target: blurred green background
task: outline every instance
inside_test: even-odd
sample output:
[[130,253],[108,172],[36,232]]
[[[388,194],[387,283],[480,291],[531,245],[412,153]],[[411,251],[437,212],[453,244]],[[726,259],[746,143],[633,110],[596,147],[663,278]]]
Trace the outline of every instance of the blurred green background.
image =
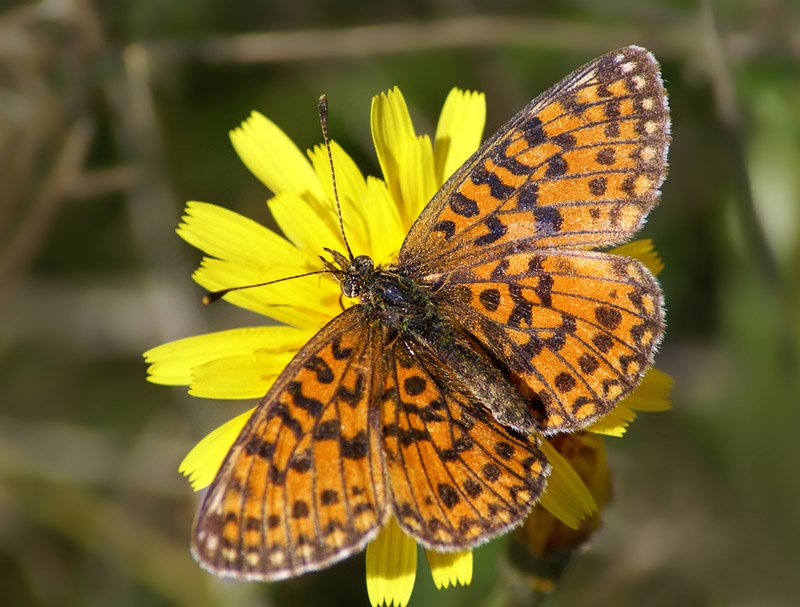
[[[329,95],[331,130],[367,173],[378,174],[369,131],[370,96],[397,84],[403,89],[418,129],[432,133],[444,95],[454,86],[483,90],[488,98],[487,136],[532,98],[578,66],[615,47],[636,43],[650,48],[661,61],[671,101],[674,136],[670,175],[643,234],[654,239],[663,257],[669,328],[657,365],[675,377],[674,411],[640,417],[623,440],[608,440],[616,494],[589,549],[574,560],[548,605],[796,605],[800,599],[800,446],[800,54],[800,13],[796,2],[565,0],[534,2],[458,0],[393,3],[292,0],[287,2],[206,0],[103,2],[52,0],[0,3],[0,589],[2,605],[93,606],[367,604],[362,555],[319,574],[274,584],[223,582],[201,571],[188,555],[189,531],[199,498],[176,472],[180,459],[203,434],[252,403],[205,401],[146,382],[141,351],[170,339],[261,321],[224,303],[205,309],[190,274],[201,255],[173,234],[186,199],[213,201],[265,222],[265,188],[239,163],[226,133],[256,108],[278,123],[303,149],[320,141],[315,102],[322,91]],[[498,560],[503,540],[477,551],[474,586],[437,593],[421,564],[411,605],[504,605],[507,588]]]

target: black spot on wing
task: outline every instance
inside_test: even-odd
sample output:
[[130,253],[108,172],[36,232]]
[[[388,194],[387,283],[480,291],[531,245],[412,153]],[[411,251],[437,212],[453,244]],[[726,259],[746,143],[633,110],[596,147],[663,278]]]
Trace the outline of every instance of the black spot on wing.
[[292,508],[292,518],[299,519],[308,517],[310,512],[308,504],[304,500],[298,499],[293,503]]
[[476,217],[479,213],[479,208],[477,202],[471,199],[459,192],[455,192],[451,196],[448,202],[452,211],[455,213],[464,217]]
[[449,509],[455,507],[460,501],[460,496],[457,490],[452,485],[445,483],[439,483],[438,488],[438,492],[443,504]]
[[602,333],[597,333],[592,338],[592,343],[603,353],[608,353],[613,346],[613,341],[611,337],[606,334]]
[[538,187],[535,183],[527,182],[520,187],[517,193],[516,204],[517,209],[523,211],[532,211],[538,206]]
[[595,316],[599,323],[605,327],[613,330],[618,327],[622,320],[622,315],[618,310],[603,306],[598,306],[595,310]]
[[483,246],[495,242],[504,236],[507,232],[507,228],[496,215],[491,215],[485,219],[484,224],[488,228],[488,232],[476,238],[474,242],[479,246]]
[[607,147],[599,150],[596,155],[596,163],[607,166],[615,164],[616,153],[614,148]]
[[571,375],[565,372],[561,372],[556,376],[555,381],[555,386],[558,391],[562,393],[567,392],[571,390],[575,387],[576,383],[575,378]]
[[547,169],[545,175],[546,178],[558,177],[565,174],[568,170],[568,165],[562,154],[556,154],[549,160]]
[[367,434],[362,429],[353,437],[349,439],[342,435],[340,437],[340,448],[342,456],[348,459],[358,460],[364,458],[367,454],[369,447]]
[[522,123],[519,128],[523,132],[523,136],[528,144],[533,147],[540,145],[548,139],[543,128],[542,122],[537,116],[532,116]]
[[318,381],[324,384],[328,384],[332,383],[334,379],[334,375],[330,367],[325,360],[317,356],[311,356],[305,364],[304,367],[314,372]]
[[538,233],[542,236],[552,235],[560,232],[562,226],[563,220],[562,216],[558,209],[551,207],[539,207],[534,210],[535,224]]
[[473,172],[471,176],[472,182],[476,185],[488,185],[492,196],[498,200],[504,200],[514,192],[515,188],[502,182],[502,181],[496,172],[492,172],[483,167],[478,167]]
[[321,414],[323,407],[322,402],[312,397],[305,396],[302,391],[302,382],[294,381],[288,385],[287,390],[292,396],[294,404],[308,413],[311,417],[316,418]]
[[443,220],[435,224],[432,229],[435,231],[441,232],[444,234],[446,241],[452,238],[455,232],[455,223],[450,220]]
[[607,187],[607,177],[598,177],[590,180],[588,184],[590,193],[595,196],[602,196],[606,193]]
[[573,134],[569,133],[561,133],[552,138],[552,142],[558,145],[565,150],[573,148],[577,143],[577,138]]
[[495,288],[487,288],[482,291],[479,296],[479,300],[484,308],[491,312],[496,311],[501,300],[500,292]]
[[330,419],[318,424],[314,431],[314,436],[315,440],[336,440],[339,438],[340,430],[340,422],[336,419]]
[[352,348],[347,347],[343,348],[341,346],[341,336],[336,336],[331,343],[333,356],[338,360],[343,360],[349,358],[352,353]]
[[270,458],[274,454],[275,446],[273,443],[266,442],[260,436],[253,436],[244,447],[244,450],[247,455],[256,456],[266,460]]
[[337,387],[336,396],[352,407],[356,407],[361,401],[364,394],[364,378],[362,372],[356,372],[356,380],[352,389],[350,389],[341,384]]
[[287,404],[283,402],[279,402],[270,409],[268,415],[268,419],[278,417],[281,421],[282,425],[292,432],[298,440],[303,434],[303,430],[299,421],[293,417]]
[[320,495],[320,501],[322,505],[333,505],[337,504],[340,500],[340,495],[336,490],[330,489],[324,489]]
[[416,396],[423,393],[425,391],[427,384],[426,380],[420,376],[412,376],[405,379],[404,384],[405,391],[411,396]]

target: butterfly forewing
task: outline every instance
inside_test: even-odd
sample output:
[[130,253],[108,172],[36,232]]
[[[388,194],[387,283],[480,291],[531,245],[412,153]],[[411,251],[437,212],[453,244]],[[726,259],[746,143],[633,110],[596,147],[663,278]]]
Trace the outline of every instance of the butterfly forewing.
[[497,254],[493,251],[511,244],[517,247],[605,246],[627,240],[640,226],[655,202],[666,172],[666,153],[669,140],[669,122],[667,102],[657,63],[651,54],[640,47],[627,47],[603,56],[584,66],[529,104],[486,143],[446,182],[415,222],[401,249],[400,262],[422,275],[442,273],[475,256]]
[[446,316],[455,318],[500,361],[539,415],[539,428],[546,433],[583,428],[610,411],[617,402],[634,387],[652,361],[654,352],[663,335],[663,318],[661,292],[650,272],[637,260],[599,252],[542,249],[511,253],[498,258],[466,265],[448,276],[448,282],[438,293],[437,299]]
[[440,362],[429,357],[420,345],[404,339],[394,339],[384,355],[384,385],[381,408],[388,477],[392,492],[395,514],[401,527],[419,542],[428,547],[448,550],[467,549],[484,542],[522,521],[543,490],[549,467],[534,438],[522,436],[497,423],[487,408],[470,396],[470,386],[460,384]]
[[434,285],[441,312],[492,352],[509,379],[529,398],[543,432],[581,429],[609,411],[638,382],[663,335],[662,297],[659,285],[639,262],[585,250],[626,240],[639,228],[656,201],[665,174],[669,129],[667,100],[656,61],[647,50],[631,46],[603,56],[582,67],[529,104],[471,157],[432,199],[410,231],[400,253],[399,264],[419,280]]
[[251,579],[279,579],[314,570],[341,559],[363,547],[384,523],[389,510],[379,426],[379,412],[371,405],[376,401],[375,362],[380,356],[378,334],[357,306],[336,317],[299,352],[265,397],[237,439],[203,501],[194,529],[193,552],[204,567],[221,575]]

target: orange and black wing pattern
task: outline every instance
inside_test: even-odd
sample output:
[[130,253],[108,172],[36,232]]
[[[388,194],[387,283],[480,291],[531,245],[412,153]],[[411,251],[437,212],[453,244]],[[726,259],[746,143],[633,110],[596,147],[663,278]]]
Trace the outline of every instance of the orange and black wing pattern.
[[544,433],[585,428],[611,410],[617,402],[635,387],[653,360],[654,352],[662,337],[664,323],[660,288],[648,270],[636,260],[594,251],[542,249],[511,253],[499,259],[482,260],[450,273],[447,284],[437,292],[437,301],[446,317],[457,319],[460,326],[474,337],[504,366],[509,377],[532,405],[538,428]]
[[368,321],[359,305],[335,318],[304,346],[266,395],[235,442],[202,503],[193,532],[192,550],[200,564],[216,574],[244,579],[277,580],[321,568],[362,549],[383,525],[391,509],[385,477],[379,412],[372,406],[383,387],[376,379],[376,362],[381,357],[380,329]]
[[389,341],[382,363],[384,369],[380,408],[387,473],[395,515],[401,527],[425,547],[443,550],[465,550],[484,542],[520,523],[529,512],[544,488],[549,467],[535,437],[519,434],[498,423],[485,405],[470,397],[472,390],[421,345],[410,338],[399,337]]
[[533,101],[489,139],[437,192],[410,230],[399,255],[399,265],[412,269],[417,276],[438,275],[459,266],[463,260],[501,255],[504,248],[601,247],[626,241],[637,231],[658,199],[659,189],[665,177],[670,125],[666,94],[655,58],[643,48],[631,46],[607,54],[580,68]]
[[504,371],[530,401],[543,432],[581,429],[601,417],[638,383],[663,335],[663,300],[660,287],[645,267],[635,260],[589,250],[625,241],[639,229],[656,202],[665,175],[670,126],[667,99],[656,60],[644,49],[631,46],[609,53],[580,68],[532,102],[480,148],[442,187],[414,224],[400,252],[399,263],[410,274],[433,286],[443,316],[471,335],[505,367]]

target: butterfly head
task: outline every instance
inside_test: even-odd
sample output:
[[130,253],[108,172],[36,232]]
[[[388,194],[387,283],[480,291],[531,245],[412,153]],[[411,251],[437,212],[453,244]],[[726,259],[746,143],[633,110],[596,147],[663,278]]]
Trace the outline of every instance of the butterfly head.
[[358,297],[363,293],[371,278],[375,268],[373,260],[369,256],[359,255],[349,259],[339,252],[326,248],[326,252],[331,255],[333,261],[321,258],[326,268],[339,280],[344,296],[350,298]]

